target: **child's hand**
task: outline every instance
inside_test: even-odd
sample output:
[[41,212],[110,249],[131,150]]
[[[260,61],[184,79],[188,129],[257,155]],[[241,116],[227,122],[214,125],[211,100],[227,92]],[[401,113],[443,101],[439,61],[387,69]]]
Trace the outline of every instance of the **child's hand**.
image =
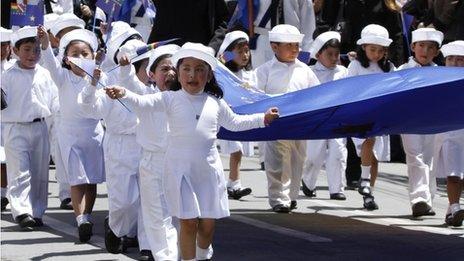
[[110,87],[105,87],[104,90],[105,90],[107,95],[112,99],[117,99],[121,98],[125,96],[126,91],[124,87],[116,86],[108,86]]
[[264,121],[265,125],[268,126],[272,123],[271,122],[278,118],[279,118],[279,112],[277,107],[270,107],[265,114]]
[[37,36],[42,47],[42,50],[46,50],[48,48],[49,44],[49,37],[48,33],[45,28],[44,26],[40,25],[37,30]]
[[106,55],[104,49],[99,49],[96,54],[95,58],[96,64],[99,68],[100,66],[103,62],[103,59],[104,61]]
[[126,55],[122,55],[121,59],[119,61],[119,65],[122,66],[126,66],[130,64],[130,60],[129,59]]
[[101,22],[100,25],[100,30],[102,35],[105,35],[107,32],[107,23],[103,22]]
[[357,57],[357,53],[355,51],[351,51],[347,53],[348,57],[350,61],[350,62],[355,60]]
[[92,86],[96,86],[101,77],[101,70],[97,68],[97,69],[94,70],[92,80],[91,79],[91,84]]

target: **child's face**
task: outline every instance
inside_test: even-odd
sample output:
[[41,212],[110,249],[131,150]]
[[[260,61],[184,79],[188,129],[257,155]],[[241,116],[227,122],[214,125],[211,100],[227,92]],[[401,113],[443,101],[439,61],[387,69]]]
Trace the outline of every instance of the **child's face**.
[[438,45],[436,42],[430,41],[419,41],[412,44],[411,48],[414,53],[414,57],[417,62],[421,65],[429,65],[438,54],[439,54]]
[[205,86],[208,81],[212,79],[212,72],[210,68],[207,63],[202,60],[191,57],[186,57],[188,58],[184,58],[179,68],[178,75],[178,79],[181,85],[184,90],[191,94],[195,94],[203,91]]
[[277,59],[281,62],[294,62],[298,56],[299,52],[299,43],[271,43],[271,47]]
[[329,47],[320,52],[316,55],[317,60],[323,65],[328,68],[335,68],[339,61],[340,52],[339,48]]
[[234,53],[234,57],[233,61],[241,68],[242,68],[246,67],[250,59],[250,51],[249,47],[247,43],[242,43],[244,44],[239,44],[234,47],[233,52]]
[[40,46],[38,41],[34,41],[36,42],[27,42],[20,45],[19,48],[14,47],[13,49],[15,53],[19,58],[19,66],[24,69],[34,69],[36,65],[40,58]]
[[[94,59],[94,55],[93,52],[87,43],[80,41],[72,43],[68,47],[68,51],[67,49],[66,56],[77,58],[91,59],[90,60]],[[77,75],[84,77],[86,73],[74,64],[68,61],[66,61],[66,65],[67,64],[71,67],[71,71]]]
[[464,55],[449,55],[451,56],[447,56],[445,60],[445,65],[447,66],[464,67]]
[[10,43],[8,42],[2,42],[1,45],[1,61],[5,60],[9,57],[10,53]]
[[387,48],[383,46],[374,44],[367,44],[362,47],[365,52],[368,59],[370,61],[374,63],[376,63],[380,61],[381,59],[385,57],[387,52]]
[[169,84],[169,83],[175,80],[176,74],[175,69],[172,64],[171,60],[168,58],[164,58],[166,59],[161,60],[156,67],[154,72],[153,73],[152,78],[156,84],[157,87],[162,91],[166,91]]

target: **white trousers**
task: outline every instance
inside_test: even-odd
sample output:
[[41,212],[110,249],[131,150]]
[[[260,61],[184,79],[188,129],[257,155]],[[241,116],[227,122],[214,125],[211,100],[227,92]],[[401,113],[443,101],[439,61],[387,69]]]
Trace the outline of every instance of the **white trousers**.
[[142,153],[142,158],[140,162],[140,188],[142,211],[144,218],[144,226],[147,234],[150,247],[155,260],[178,260],[177,231],[172,223],[172,218],[168,213],[167,207],[162,185],[162,180],[164,165],[165,152],[152,152],[144,149]]
[[303,180],[310,190],[314,190],[316,187],[316,181],[325,161],[328,184],[330,194],[338,193],[342,193],[346,184],[345,172],[347,156],[346,139],[342,138],[337,139],[321,140],[307,140],[307,156],[303,172]]
[[141,147],[136,142],[135,135],[122,135],[112,134],[107,132],[103,142],[105,162],[106,181],[108,193],[109,211],[109,225],[114,234],[119,237],[126,236],[133,237],[137,235],[140,249],[149,249],[148,241],[144,230],[140,199],[139,186],[138,167],[141,155]]
[[291,200],[297,200],[299,192],[303,167],[306,156],[306,140],[278,140],[276,141],[267,141],[265,149],[265,165],[268,184],[268,188],[269,202],[272,207],[279,204],[289,205]]
[[49,158],[49,145],[47,125],[43,122],[25,123],[4,123],[3,130],[4,144],[6,156],[8,175],[7,174],[9,190],[8,191],[12,216],[15,218],[19,215],[25,214],[29,214],[34,217],[41,218],[47,208],[48,192]]
[[404,149],[406,156],[406,161],[408,170],[409,184],[409,195],[411,204],[414,204],[418,202],[425,201],[428,205],[432,206],[432,202],[436,189],[436,178],[431,176],[432,160],[433,162],[434,145],[435,135],[425,135],[406,134],[401,135]]
[[49,131],[50,150],[50,154],[55,165],[55,178],[58,184],[59,188],[58,196],[61,201],[67,198],[71,198],[70,189],[70,185],[68,181],[68,178],[65,172],[58,143],[57,133],[57,129],[56,127],[59,123],[59,114],[53,115],[47,118],[47,123]]

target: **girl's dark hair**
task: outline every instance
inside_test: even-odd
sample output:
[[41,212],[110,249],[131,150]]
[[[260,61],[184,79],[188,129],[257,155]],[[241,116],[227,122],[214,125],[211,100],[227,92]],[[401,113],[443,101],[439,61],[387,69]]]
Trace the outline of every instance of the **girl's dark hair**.
[[[226,51],[233,51],[234,48],[239,45],[244,45],[244,44],[248,45],[248,40],[247,42],[245,38],[239,38],[232,42],[225,50]],[[238,72],[240,69],[237,63],[232,59],[232,60],[226,62],[225,65],[227,68],[233,72]],[[250,58],[244,69],[248,71],[252,69],[251,51],[250,53]]]
[[330,47],[335,48],[339,50],[340,50],[341,44],[339,40],[337,39],[332,39],[328,41],[319,49],[318,54],[320,54],[326,49]]
[[172,56],[172,54],[165,54],[160,56],[153,62],[153,63],[149,69],[152,73],[153,72],[157,69],[156,68],[161,61],[167,58],[173,57]]
[[148,63],[148,58],[146,58],[141,60],[140,60],[133,63],[132,63],[134,67],[136,72],[138,72],[143,64],[146,63]]
[[[357,56],[356,58],[364,68],[368,68],[369,66],[369,60],[364,49],[363,49],[361,45],[359,45],[356,50]],[[381,68],[383,72],[390,72],[392,64],[391,63],[386,57],[383,57],[382,59],[378,61],[378,64],[380,68]]]
[[[209,94],[219,99],[223,98],[223,92],[216,80],[214,75],[213,73],[212,79],[208,82],[206,84],[204,90],[204,92]],[[182,87],[180,83],[177,78],[169,85],[169,90],[176,91],[181,89]],[[177,71],[179,71],[180,64],[182,63],[183,59],[180,59],[177,64]],[[212,70],[210,66],[205,62],[208,66],[212,73]]]
[[61,64],[63,68],[70,70],[71,70],[71,67],[67,64],[65,63],[66,55],[68,51],[70,46],[73,44],[80,42],[84,43],[89,47],[93,54],[94,51],[90,45],[90,44],[84,41],[80,40],[73,40],[66,46],[63,53],[62,64]]

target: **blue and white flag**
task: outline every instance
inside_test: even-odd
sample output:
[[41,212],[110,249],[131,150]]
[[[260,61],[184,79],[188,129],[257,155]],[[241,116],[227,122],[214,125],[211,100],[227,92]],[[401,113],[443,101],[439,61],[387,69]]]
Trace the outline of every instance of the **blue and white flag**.
[[156,8],[153,3],[152,0],[141,0],[142,2],[143,7],[144,5],[146,15],[150,18],[155,18],[156,14]]
[[18,0],[15,2],[11,3],[11,10],[10,21],[12,26],[27,26],[25,25],[35,26],[43,23],[44,19],[44,7],[43,0]]
[[98,0],[96,4],[96,6],[103,10],[107,15],[108,13],[108,20],[107,18],[108,23],[112,23],[110,22],[116,19],[113,18],[118,15],[116,14],[119,14],[122,4],[124,0]]

